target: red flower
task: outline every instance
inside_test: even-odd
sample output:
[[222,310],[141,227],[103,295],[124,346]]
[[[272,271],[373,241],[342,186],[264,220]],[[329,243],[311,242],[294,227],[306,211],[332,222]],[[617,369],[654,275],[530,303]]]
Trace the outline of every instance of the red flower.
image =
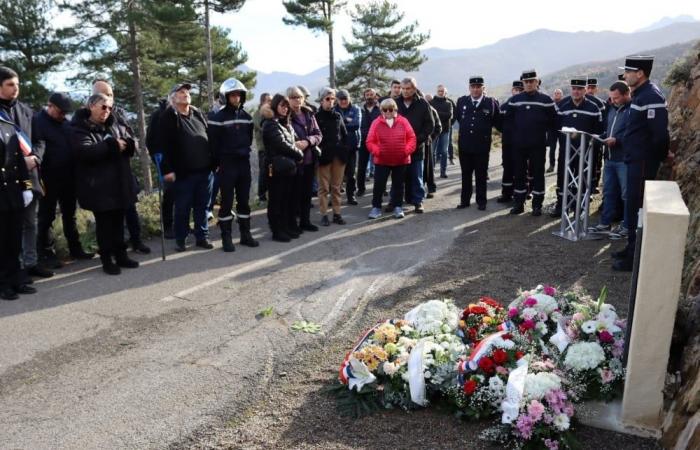
[[495,350],[492,356],[493,360],[496,364],[501,365],[506,362],[508,358],[508,354],[505,350],[499,348],[499,349]]
[[495,300],[489,297],[482,297],[481,296],[480,301],[490,306],[499,309],[503,307]]
[[505,334],[501,336],[503,340],[508,340],[512,339],[512,335],[508,333]]
[[516,351],[515,355],[516,359],[517,360],[521,359],[524,355],[525,354],[521,351]]
[[495,370],[494,365],[494,361],[491,359],[487,357],[483,357],[479,360],[478,365],[483,371],[487,373],[491,373]]
[[477,386],[477,382],[471,379],[468,379],[464,384],[463,389],[465,394],[468,395],[472,395],[475,391]]
[[478,331],[476,328],[472,327],[473,328],[469,328],[468,332],[470,340],[476,340]]
[[469,308],[469,312],[472,314],[478,314],[482,315],[487,314],[487,310],[485,307],[476,305],[470,305]]

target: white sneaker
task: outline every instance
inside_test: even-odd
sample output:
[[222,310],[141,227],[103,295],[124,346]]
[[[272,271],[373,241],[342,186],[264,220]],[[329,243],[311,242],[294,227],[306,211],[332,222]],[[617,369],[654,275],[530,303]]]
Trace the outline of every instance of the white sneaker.
[[404,215],[403,208],[401,207],[395,207],[393,213],[393,217],[397,219],[400,219],[405,217]]
[[381,217],[382,213],[381,208],[377,208],[373,207],[370,212],[368,216],[369,219],[376,219],[380,217]]

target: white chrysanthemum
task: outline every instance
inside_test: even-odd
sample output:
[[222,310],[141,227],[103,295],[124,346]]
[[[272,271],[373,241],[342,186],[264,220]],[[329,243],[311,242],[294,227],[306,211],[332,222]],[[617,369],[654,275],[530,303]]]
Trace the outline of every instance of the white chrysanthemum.
[[[454,331],[457,327],[459,319],[459,311],[451,301],[431,300],[420,305],[406,315],[406,319],[416,328],[418,332],[424,335],[443,333],[448,333]],[[447,324],[447,329],[442,326]]]
[[400,337],[398,341],[398,345],[401,347],[406,348],[412,348],[417,344],[417,340],[406,337]]
[[597,329],[597,321],[593,320],[591,320],[584,322],[581,326],[582,331],[583,331],[588,334],[590,334],[594,333]]
[[542,335],[543,335],[547,334],[548,330],[547,326],[546,326],[545,322],[537,322],[536,326],[535,324],[535,329]]
[[565,356],[564,365],[569,368],[579,371],[598,368],[596,367],[605,360],[605,355],[601,346],[596,342],[579,342],[570,346]]
[[538,293],[531,296],[537,300],[537,304],[533,306],[538,310],[550,314],[556,310],[557,310],[559,306],[555,298],[545,294]]
[[395,374],[398,369],[398,367],[393,363],[387,361],[383,363],[382,367],[383,371],[386,375],[391,377]]
[[525,392],[528,399],[534,399],[541,400],[550,391],[561,388],[561,378],[554,374],[549,372],[541,372],[534,374],[528,374],[525,383]]
[[508,350],[514,348],[515,344],[512,340],[508,339],[505,340],[501,337],[499,336],[494,338],[491,342],[491,343],[494,347]]
[[566,431],[570,426],[570,420],[569,418],[566,414],[562,413],[557,415],[554,419],[553,424],[558,430],[562,431]]

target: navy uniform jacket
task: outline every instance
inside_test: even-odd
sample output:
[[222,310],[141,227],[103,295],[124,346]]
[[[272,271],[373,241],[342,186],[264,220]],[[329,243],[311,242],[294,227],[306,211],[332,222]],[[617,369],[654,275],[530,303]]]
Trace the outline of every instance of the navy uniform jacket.
[[505,120],[510,120],[512,124],[512,144],[515,148],[538,147],[545,148],[547,141],[547,132],[555,132],[557,125],[557,115],[555,103],[548,95],[536,91],[531,93],[523,92],[515,95],[509,99],[505,106]]
[[362,112],[360,108],[352,104],[350,104],[348,108],[344,109],[336,105],[335,109],[343,118],[346,130],[348,134],[348,145],[350,151],[355,151],[360,147],[361,141],[361,133],[360,129],[362,121]]
[[505,101],[505,102],[500,105],[500,118],[499,123],[496,124],[496,128],[501,132],[502,147],[509,148],[512,144],[512,140],[513,122],[512,118],[506,115],[512,96]]
[[607,119],[608,107],[608,106],[602,99],[596,96],[588,94],[585,94],[585,98],[594,102],[599,109],[602,115],[603,120],[604,124]]
[[625,162],[646,160],[662,161],[666,158],[670,143],[670,138],[668,128],[668,113],[666,100],[656,85],[647,81],[633,91],[626,131],[623,140],[625,154],[624,158]]
[[460,152],[473,153],[486,153],[490,151],[492,138],[492,131],[493,127],[500,127],[500,107],[498,101],[491,97],[483,96],[477,107],[474,107],[471,96],[463,96],[458,99],[456,109],[456,118],[459,123],[459,132],[458,143]]
[[20,146],[14,124],[5,120],[0,116],[0,211],[22,211],[24,207],[22,191],[31,189],[32,185],[23,155]]
[[[604,132],[604,124],[601,111],[597,104],[591,100],[587,96],[583,98],[581,103],[577,106],[574,102],[571,96],[567,96],[559,102],[557,106],[558,122],[558,128],[568,127],[593,134],[600,134]],[[578,145],[581,137],[572,138],[572,145]],[[560,136],[565,143],[565,134]]]
[[223,158],[248,159],[250,154],[253,140],[253,132],[254,128],[252,116],[248,112],[243,109],[242,105],[234,109],[232,106],[228,105],[215,113],[210,113],[208,123],[208,135],[210,147],[216,163],[219,164]]

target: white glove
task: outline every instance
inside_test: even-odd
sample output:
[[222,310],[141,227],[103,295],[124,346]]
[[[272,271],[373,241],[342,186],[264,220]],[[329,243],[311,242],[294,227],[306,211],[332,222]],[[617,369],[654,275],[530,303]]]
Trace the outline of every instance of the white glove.
[[23,195],[24,207],[27,207],[31,202],[33,198],[33,192],[30,190],[26,190],[21,194]]

